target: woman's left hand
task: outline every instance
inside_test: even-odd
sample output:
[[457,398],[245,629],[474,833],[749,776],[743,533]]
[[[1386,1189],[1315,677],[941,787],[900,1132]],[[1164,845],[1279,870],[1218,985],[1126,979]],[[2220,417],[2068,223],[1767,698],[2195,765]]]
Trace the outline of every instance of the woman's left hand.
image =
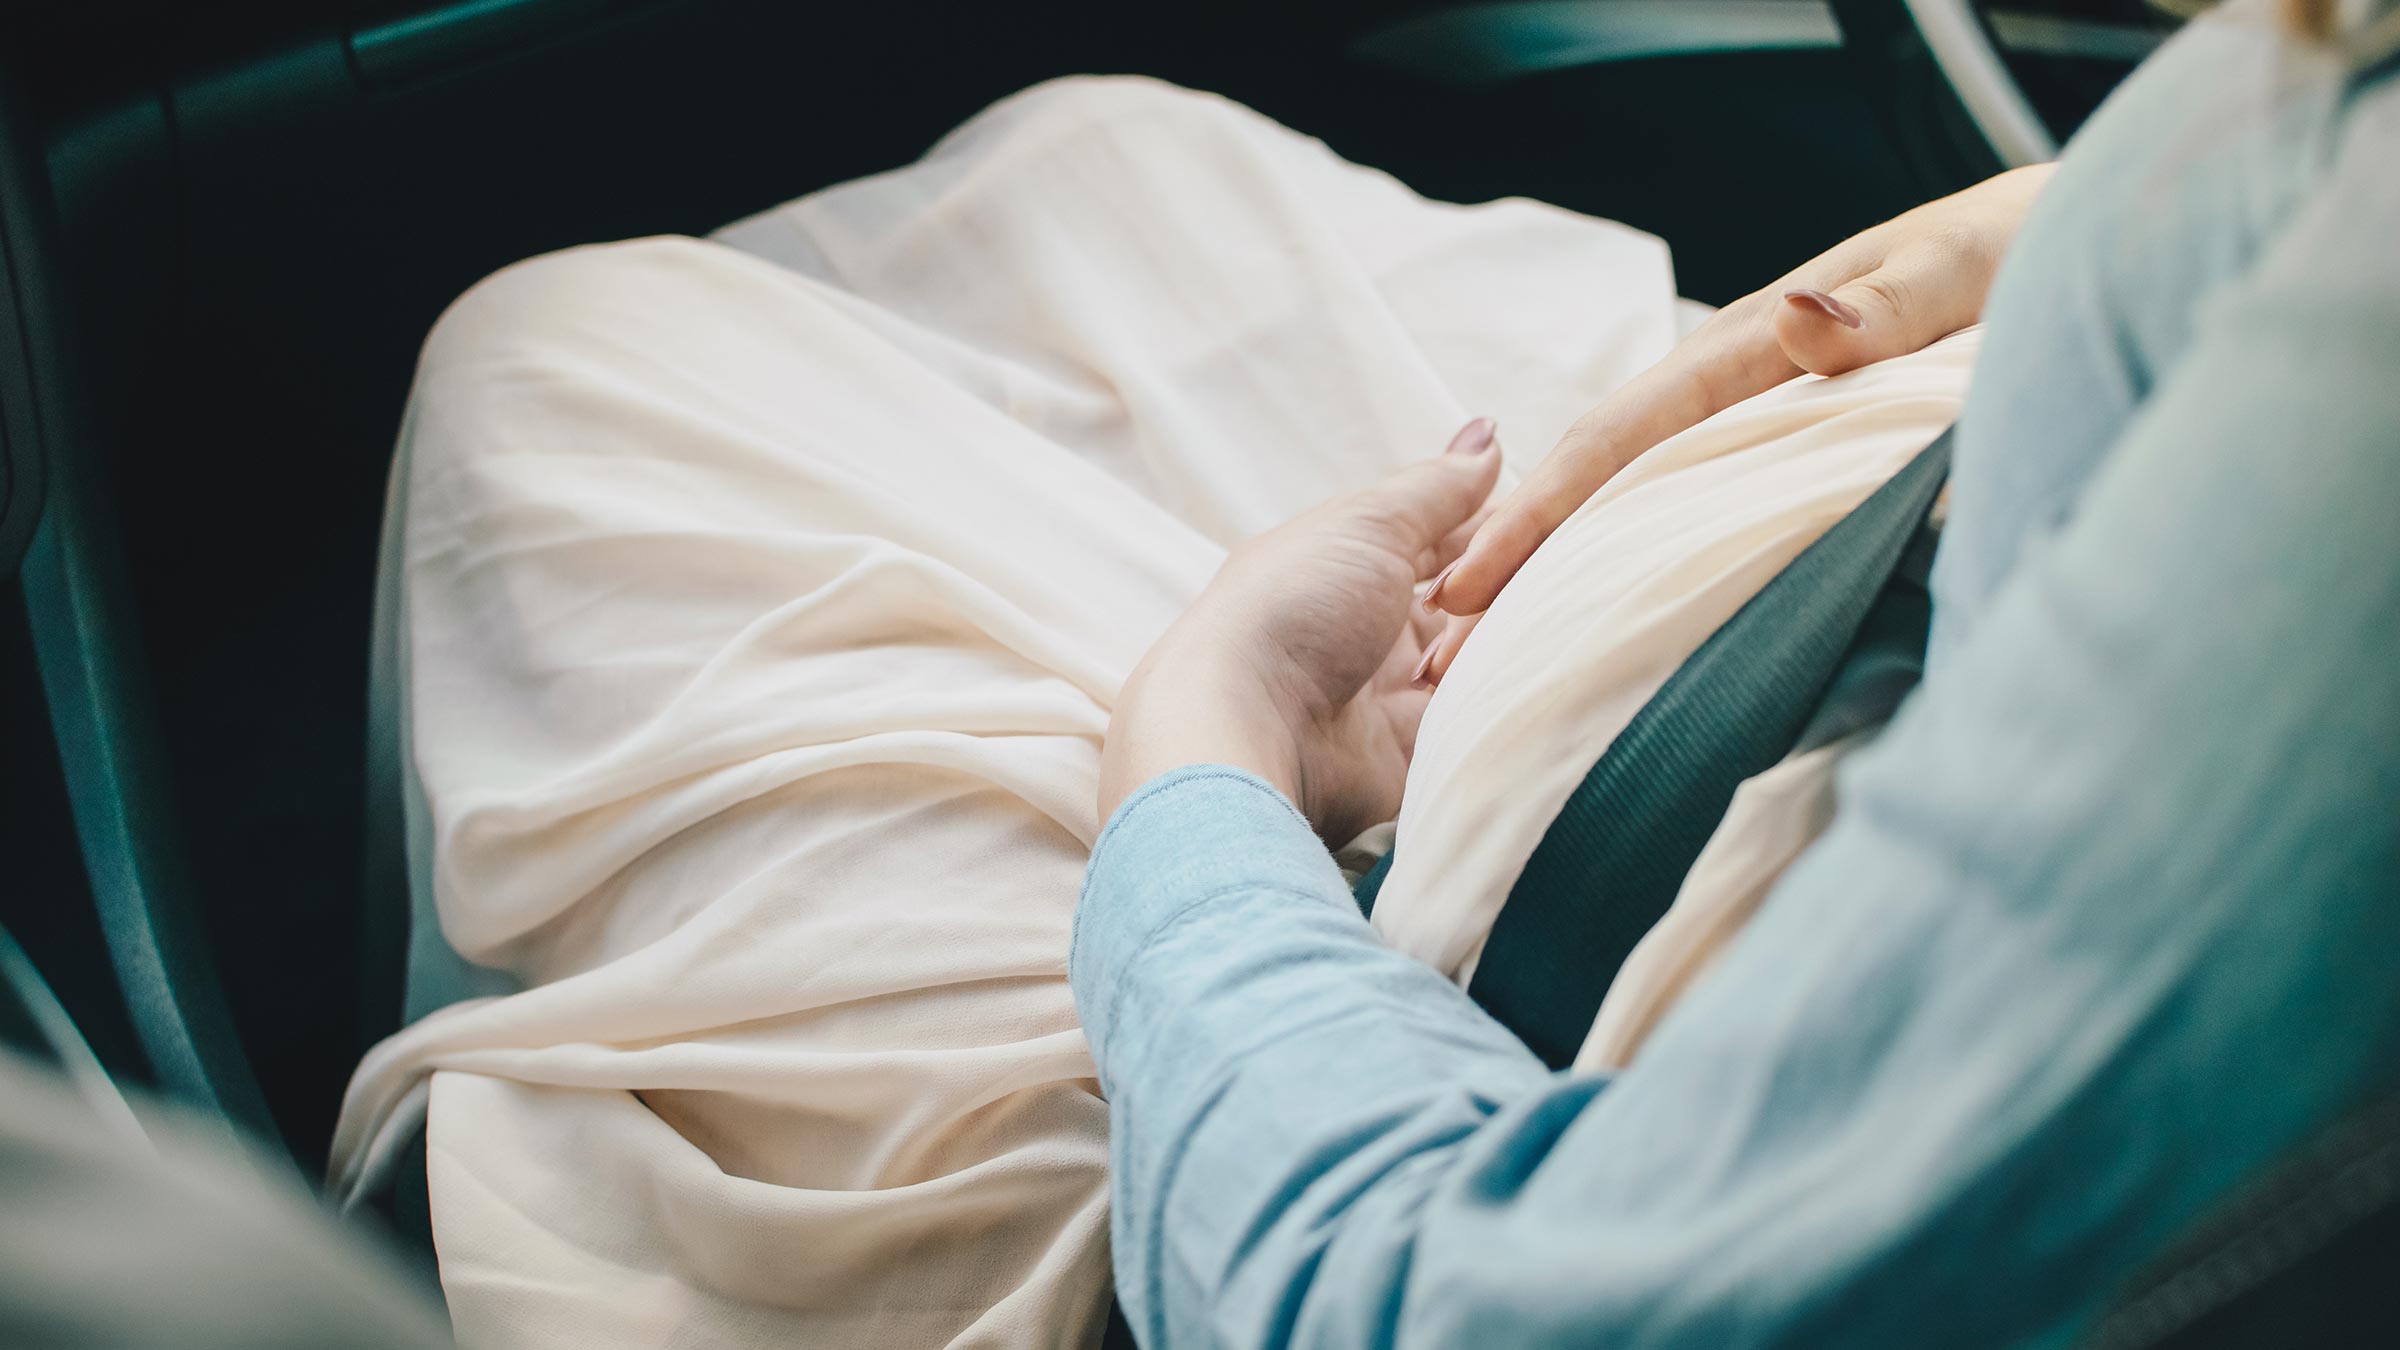
[[1192,607],[1154,646],[1127,681],[1104,745],[1099,806],[1104,821],[1130,791],[1157,774],[1190,763],[1225,763],[1255,772],[1287,794],[1328,842],[1340,846],[1368,826],[1393,818],[1430,688],[1421,677],[1426,643],[1440,631],[1441,618],[1414,603],[1419,585],[1456,557],[1472,536],[1501,467],[1490,420],[1481,418],[1460,431],[1444,454],[1401,470],[1374,488],[1329,502],[1236,548]]

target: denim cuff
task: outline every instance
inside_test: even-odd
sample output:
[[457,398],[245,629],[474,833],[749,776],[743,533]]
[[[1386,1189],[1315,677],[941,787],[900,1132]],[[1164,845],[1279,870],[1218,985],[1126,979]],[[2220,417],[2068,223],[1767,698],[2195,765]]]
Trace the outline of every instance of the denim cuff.
[[1296,904],[1321,895],[1331,904],[1351,905],[1347,884],[1313,827],[1277,789],[1249,771],[1212,763],[1171,769],[1138,788],[1116,809],[1095,845],[1075,917],[1068,974],[1096,1058],[1110,1032],[1119,989],[1156,937],[1194,909],[1217,899],[1264,891],[1292,894]]

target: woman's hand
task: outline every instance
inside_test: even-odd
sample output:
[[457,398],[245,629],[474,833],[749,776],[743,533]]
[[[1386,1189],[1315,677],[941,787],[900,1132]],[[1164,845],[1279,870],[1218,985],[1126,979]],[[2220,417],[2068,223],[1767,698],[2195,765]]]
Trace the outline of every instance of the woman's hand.
[[1236,548],[1189,611],[1162,636],[1128,679],[1104,744],[1099,806],[1104,821],[1135,787],[1167,769],[1194,763],[1226,763],[1254,771],[1282,790],[1334,846],[1394,815],[1428,693],[1421,662],[1440,621],[1413,603],[1418,584],[1455,556],[1473,534],[1500,468],[1491,421],[1483,418],[1461,430],[1444,454],[1406,468],[1370,490],[1333,500]]
[[1438,580],[1428,602],[1459,618],[1435,643],[1429,673],[1437,681],[1480,614],[1539,545],[1613,475],[1644,451],[1729,406],[1805,372],[1833,374],[1913,351],[1978,320],[1996,268],[2051,169],[2041,164],[2004,173],[1852,237],[1764,288],[1726,306],[1653,366],[1580,418],[1528,479],[1500,504],[1453,567]]

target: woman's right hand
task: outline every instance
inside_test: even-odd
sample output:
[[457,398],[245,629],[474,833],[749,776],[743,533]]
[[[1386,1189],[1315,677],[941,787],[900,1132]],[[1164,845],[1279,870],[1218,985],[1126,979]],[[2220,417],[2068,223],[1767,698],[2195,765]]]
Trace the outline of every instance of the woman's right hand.
[[1438,681],[1479,616],[1538,546],[1598,489],[1642,452],[1733,404],[1805,372],[1833,374],[1913,351],[1978,321],[1996,268],[2051,168],[2038,165],[2012,170],[1856,235],[1715,314],[1656,364],[1581,417],[1527,479],[1500,503],[1461,556],[1429,586],[1423,604],[1456,617],[1434,644],[1426,677]]

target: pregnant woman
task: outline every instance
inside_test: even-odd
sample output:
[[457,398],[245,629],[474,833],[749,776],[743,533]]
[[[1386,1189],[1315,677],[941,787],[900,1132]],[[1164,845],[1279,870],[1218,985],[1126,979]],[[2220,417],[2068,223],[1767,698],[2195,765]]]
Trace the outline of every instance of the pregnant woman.
[[[1045,85],[987,111],[906,170],[815,194],[718,234],[575,250],[507,269],[456,304],[427,342],[395,469],[383,619],[410,766],[419,898],[410,1026],[361,1065],[335,1148],[343,1185],[365,1187],[423,1123],[435,1234],[457,1331],[468,1344],[1062,1344],[1098,1337],[1114,1255],[1127,1312],[1147,1343],[1923,1343],[1936,1325],[2055,1342],[2182,1222],[2306,1131],[2396,1079],[2400,1005],[2387,977],[2400,769],[2391,362],[2400,356],[2400,112],[2373,27],[2255,6],[2193,25],[2101,113],[2055,175],[2015,174],[1870,230],[1682,337],[1663,248],[1644,235],[1524,202],[1439,206],[1222,101],[1133,80]],[[1839,819],[1621,1073],[1555,1076],[1457,991],[1503,858],[1477,841],[1537,837],[1554,807],[1456,749],[1541,597],[1588,587],[1627,621],[1588,678],[1634,704],[1750,590],[1950,418],[1974,335],[1828,381],[1785,382],[1911,352],[1977,320],[2003,248],[1938,562],[1927,687],[1845,782]],[[1648,456],[1719,472],[1690,531],[1637,537]],[[1369,929],[1327,851],[1398,816],[1401,859]],[[1929,369],[1906,428],[1787,454],[1792,439],[1893,394],[1896,369]],[[1544,568],[1611,509],[1612,570]]]

